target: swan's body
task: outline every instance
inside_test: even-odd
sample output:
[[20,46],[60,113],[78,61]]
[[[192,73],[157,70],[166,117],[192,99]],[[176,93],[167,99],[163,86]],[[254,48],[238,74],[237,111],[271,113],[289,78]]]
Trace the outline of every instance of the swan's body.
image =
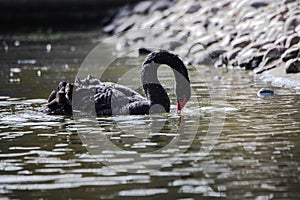
[[121,115],[128,114],[132,115],[169,112],[170,110],[170,100],[167,93],[160,83],[157,76],[157,71],[160,64],[165,64],[171,67],[174,73],[176,82],[176,92],[178,104],[177,106],[178,110],[181,110],[189,99],[191,94],[190,89],[190,83],[187,70],[183,62],[178,56],[165,51],[164,51],[150,53],[143,63],[141,75],[141,80],[146,97],[142,96],[135,91],[125,86],[108,82],[102,82],[90,76],[84,80],[76,80],[74,87],[75,91],[72,98],[70,94],[71,89],[67,89],[65,82],[60,82],[59,91],[60,92],[50,95],[45,111],[50,114],[70,114],[70,106],[76,107],[83,111],[89,111],[91,107],[87,105],[92,102],[96,105],[94,106],[97,116],[110,115]]

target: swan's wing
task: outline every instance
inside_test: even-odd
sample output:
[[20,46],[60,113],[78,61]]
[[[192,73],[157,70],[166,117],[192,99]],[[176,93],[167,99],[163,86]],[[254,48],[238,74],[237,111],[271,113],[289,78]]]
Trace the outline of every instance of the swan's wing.
[[118,115],[122,114],[123,115],[130,114],[129,110],[129,106],[131,97],[118,90],[114,88],[110,88],[105,91],[106,92],[96,94],[95,97],[95,107],[97,115]]
[[128,109],[129,109],[129,113],[132,115],[140,115],[149,114],[150,106],[150,102],[146,100],[142,100],[144,101],[137,101],[130,103]]

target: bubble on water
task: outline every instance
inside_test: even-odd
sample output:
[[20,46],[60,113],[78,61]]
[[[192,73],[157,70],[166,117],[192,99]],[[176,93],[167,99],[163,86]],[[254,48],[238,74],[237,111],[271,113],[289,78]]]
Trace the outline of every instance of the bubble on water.
[[40,77],[41,77],[42,73],[41,70],[37,70],[37,76]]
[[15,42],[14,40],[14,46],[16,46],[16,47],[20,46],[20,41],[16,40]]
[[49,53],[50,53],[52,49],[52,45],[51,44],[47,44],[46,47],[46,52]]

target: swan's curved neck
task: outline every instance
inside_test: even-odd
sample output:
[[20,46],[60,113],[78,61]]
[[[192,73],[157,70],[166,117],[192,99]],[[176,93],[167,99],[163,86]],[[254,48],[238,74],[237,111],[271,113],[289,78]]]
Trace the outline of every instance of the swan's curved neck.
[[166,64],[173,70],[176,82],[176,93],[178,105],[179,110],[181,110],[189,99],[191,95],[190,81],[188,76],[188,72],[183,62],[177,55],[170,53],[166,51],[160,51],[158,52],[153,52],[147,56],[143,64],[142,77],[142,83],[147,97],[150,101],[152,106],[154,104],[158,104],[163,105],[167,112],[170,108],[170,101],[167,93],[161,85],[158,79],[157,74],[158,67],[162,64]]
[[151,105],[158,104],[162,105],[167,113],[170,111],[170,101],[167,93],[163,87],[158,79],[157,75],[157,71],[160,64],[159,64],[152,62],[143,65],[141,80],[142,82],[143,88],[145,92],[147,98],[150,102]]

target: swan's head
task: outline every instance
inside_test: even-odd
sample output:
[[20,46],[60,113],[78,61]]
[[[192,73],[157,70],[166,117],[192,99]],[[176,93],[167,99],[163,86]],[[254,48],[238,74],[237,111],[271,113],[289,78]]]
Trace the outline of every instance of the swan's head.
[[[184,108],[186,104],[189,100],[191,96],[191,92],[189,79],[187,79],[183,77],[179,78],[176,79],[180,79],[176,81],[176,89],[177,103],[177,110],[180,111]],[[181,76],[183,75],[178,75]]]

